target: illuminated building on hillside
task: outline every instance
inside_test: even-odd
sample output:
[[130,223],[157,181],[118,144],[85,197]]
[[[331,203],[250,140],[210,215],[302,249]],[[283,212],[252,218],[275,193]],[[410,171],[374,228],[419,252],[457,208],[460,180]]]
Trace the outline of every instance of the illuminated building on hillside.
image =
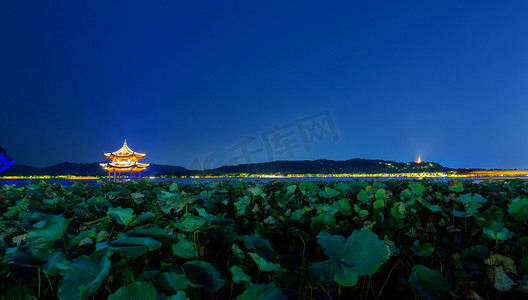
[[114,152],[108,153],[103,153],[104,156],[113,161],[108,163],[102,163],[100,164],[103,168],[109,172],[109,177],[110,179],[113,173],[114,181],[116,181],[116,177],[122,178],[123,173],[129,176],[127,178],[141,178],[141,171],[145,170],[150,164],[139,163],[138,160],[143,159],[148,155],[146,154],[138,153],[131,150],[127,145],[126,138],[124,144],[120,149]]
[[417,161],[414,162],[417,163],[419,164],[423,162],[422,161],[420,157],[420,155],[417,160]]

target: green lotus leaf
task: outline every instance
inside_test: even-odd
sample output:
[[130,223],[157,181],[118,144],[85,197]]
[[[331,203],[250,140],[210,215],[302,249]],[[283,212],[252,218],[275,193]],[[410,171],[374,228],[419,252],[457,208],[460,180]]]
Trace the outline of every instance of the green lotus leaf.
[[412,194],[410,190],[408,189],[404,189],[399,195],[400,199],[404,200],[406,199],[410,199],[412,196]]
[[254,235],[247,235],[243,237],[244,239],[244,245],[248,250],[252,250],[256,252],[267,259],[272,260],[276,259],[276,257],[280,254],[272,248],[269,241],[265,239],[258,237]]
[[153,226],[155,227],[147,228],[137,228],[133,230],[125,232],[126,235],[130,237],[149,237],[164,243],[170,243],[174,241],[176,237],[172,235],[167,232],[167,231],[163,229],[158,226]]
[[55,252],[54,254],[49,257],[48,258],[46,263],[43,268],[46,272],[48,276],[64,275],[66,270],[68,269],[68,263],[66,260],[66,255],[62,252]]
[[279,265],[281,264],[271,262],[265,258],[260,256],[258,253],[248,253],[248,254],[255,262],[256,263],[259,270],[266,272],[283,272],[286,270]]
[[310,181],[304,181],[298,185],[299,189],[300,189],[303,196],[308,196],[306,195],[311,194],[317,192],[319,189],[319,187],[312,182]]
[[68,245],[68,249],[71,249],[78,246],[81,242],[82,241],[86,241],[87,238],[93,242],[96,239],[97,235],[97,229],[93,226],[90,230],[82,231],[75,237],[71,239]]
[[144,194],[137,192],[133,193],[131,193],[131,197],[137,205],[143,203],[145,196]]
[[229,269],[233,277],[233,282],[237,284],[240,284],[247,287],[247,286],[251,285],[252,281],[252,279],[250,275],[246,274],[242,268],[236,265],[234,265]]
[[146,211],[137,216],[129,225],[132,227],[134,227],[148,223],[155,219],[155,215],[153,212],[147,211]]
[[209,229],[210,227],[208,224],[209,221],[206,218],[195,216],[189,213],[185,213],[182,219],[177,222],[174,223],[174,227],[180,230],[193,233],[194,232],[200,232]]
[[196,258],[196,253],[195,246],[193,242],[188,240],[183,234],[178,234],[178,241],[177,243],[172,245],[172,249],[173,253],[179,257],[187,259]]
[[175,294],[177,295],[174,295],[167,297],[167,300],[189,300],[189,299],[184,291],[179,291]]
[[345,267],[341,267],[336,270],[333,277],[334,281],[343,286],[345,286],[349,287],[357,285],[357,284],[359,277],[357,272],[352,268]]
[[325,254],[333,260],[340,260],[343,252],[345,242],[345,238],[340,235],[332,235],[326,232],[327,231],[322,231],[317,237],[317,241],[322,247]]
[[425,190],[425,187],[420,183],[414,183],[409,186],[412,193],[413,194],[418,197],[421,197],[423,194]]
[[324,191],[320,191],[319,194],[319,196],[326,198],[330,198],[339,195],[339,191],[333,189],[328,187],[326,187]]
[[464,249],[461,254],[460,257],[463,264],[466,267],[473,270],[479,270],[483,271],[485,268],[484,260],[490,257],[491,251],[486,247],[482,245],[477,245],[472,247]]
[[526,198],[522,198],[518,197],[511,201],[511,202],[508,206],[508,212],[515,220],[520,222],[524,222],[528,221],[528,199]]
[[96,249],[99,250],[107,249],[114,250],[121,253],[126,257],[131,258],[135,258],[144,254],[149,251],[155,250],[161,247],[162,243],[152,238],[146,237],[124,237],[110,242],[104,243],[100,243],[96,244]]
[[499,241],[505,241],[511,239],[515,234],[506,228],[503,228],[497,231],[498,230],[487,229],[489,228],[483,228],[483,233],[490,237],[492,239],[498,242]]
[[371,198],[365,190],[361,190],[357,195],[357,199],[362,202],[365,203],[369,203]]
[[474,217],[477,219],[477,225],[482,229],[487,228],[494,231],[498,231],[503,228],[504,224],[501,222],[504,217],[504,211],[496,206],[492,206],[483,213]]
[[169,191],[171,192],[175,192],[178,191],[179,187],[178,188],[178,184],[177,182],[173,182],[169,187]]
[[72,219],[66,219],[62,217],[55,217],[41,222],[45,222],[45,225],[40,228],[33,230],[28,233],[26,237],[26,241],[27,245],[36,249],[47,249],[51,247],[54,242],[59,240],[63,237],[68,225]]
[[453,192],[462,192],[463,190],[463,185],[461,181],[459,179],[455,178],[456,179],[451,180],[449,184],[449,190]]
[[290,195],[294,194],[297,189],[297,185],[291,185],[287,187],[286,190],[286,195]]
[[262,186],[259,184],[256,185],[248,188],[247,187],[247,191],[251,193],[254,197],[261,196],[261,197],[265,197],[266,195],[261,188]]
[[318,234],[322,230],[326,229],[331,226],[335,225],[336,223],[334,216],[338,211],[334,206],[328,204],[322,203],[324,204],[315,204],[311,207],[317,209],[317,215],[311,218],[310,229],[311,233]]
[[158,298],[157,290],[151,282],[135,282],[123,287],[119,288],[115,293],[111,294],[108,298],[108,300],[157,300]]
[[8,207],[8,211],[3,214],[6,218],[14,218],[12,217],[19,215],[17,214],[28,209],[30,203],[28,199],[24,198],[25,199],[20,200],[16,205]]
[[95,252],[88,256],[82,256],[71,263],[65,275],[58,285],[58,295],[59,299],[69,300],[70,299],[86,299],[97,292],[106,278],[108,274],[111,264],[109,258],[111,252]]
[[300,208],[294,211],[290,216],[290,218],[291,220],[296,222],[300,220],[302,216],[303,215],[311,210],[309,207],[305,206],[302,208]]
[[20,247],[7,248],[5,252],[4,261],[7,264],[15,264],[20,266],[31,267],[42,267],[57,258],[64,257],[64,254],[61,252],[52,252],[42,251],[42,252],[27,246],[22,246]]
[[464,217],[464,218],[473,216],[474,215],[479,211],[475,209],[470,209],[464,212],[455,210],[451,211],[451,214],[456,217]]
[[385,201],[386,197],[386,193],[385,189],[378,189],[375,194],[375,199],[379,201]]
[[240,189],[244,188],[244,183],[242,181],[238,180],[232,180],[234,181],[230,181],[230,185],[235,189]]
[[395,202],[391,208],[390,213],[393,218],[398,219],[404,219],[406,218],[406,214],[407,212],[405,206],[403,202]]
[[154,279],[160,272],[159,270],[145,270],[134,280],[137,281],[150,281]]
[[335,189],[342,192],[350,191],[350,190],[352,186],[350,183],[346,183],[341,181],[341,182],[336,183],[334,186]]
[[134,218],[134,210],[131,208],[124,208],[118,207],[116,208],[110,208],[108,211],[109,216],[113,218],[118,224],[122,225],[127,226],[131,223]]
[[182,268],[189,279],[192,283],[203,287],[207,290],[211,292],[215,292],[224,286],[225,280],[221,278],[219,273],[214,266],[204,261],[196,260],[187,262],[181,266]]
[[284,300],[288,299],[282,292],[280,289],[275,286],[272,282],[271,284],[256,284],[252,285],[247,289],[243,293],[237,297],[237,300]]
[[349,201],[349,199],[345,198],[338,200],[337,203],[339,206],[340,210],[346,213],[350,213],[351,211],[351,207]]
[[449,291],[449,286],[447,281],[442,276],[438,270],[432,270],[425,266],[421,265],[416,265],[412,267],[412,271],[409,279],[409,283],[413,292],[418,296],[431,300],[441,299],[445,299]]
[[319,284],[326,285],[332,284],[334,281],[334,276],[336,272],[336,267],[332,261],[333,260],[326,260],[328,261],[318,262],[312,263],[310,267],[310,279]]
[[249,197],[248,196],[244,196],[244,197],[239,198],[239,200],[235,202],[234,201],[234,205],[237,210],[237,215],[244,215],[245,213],[246,208],[250,205],[251,201]]
[[421,245],[419,240],[415,240],[412,246],[411,245],[411,249],[415,255],[422,256],[430,256],[433,254],[434,250],[433,245],[427,242]]
[[486,202],[487,200],[484,198],[479,194],[475,194],[467,193],[468,194],[463,194],[459,196],[458,200],[462,203],[467,207],[478,208],[482,206],[481,204]]
[[190,283],[188,278],[184,274],[171,271],[172,272],[166,272],[162,273],[155,277],[155,284],[165,291],[172,294],[176,294],[179,290],[183,290],[190,286],[195,286]]
[[326,255],[331,259],[336,267],[334,275],[334,280],[339,284],[346,286],[354,286],[357,282],[358,276],[371,275],[378,271],[380,266],[388,260],[390,256],[390,250],[381,239],[380,241],[376,234],[368,230],[363,230],[359,231],[355,230],[345,242],[344,236],[330,235],[324,231],[319,234],[317,238]]

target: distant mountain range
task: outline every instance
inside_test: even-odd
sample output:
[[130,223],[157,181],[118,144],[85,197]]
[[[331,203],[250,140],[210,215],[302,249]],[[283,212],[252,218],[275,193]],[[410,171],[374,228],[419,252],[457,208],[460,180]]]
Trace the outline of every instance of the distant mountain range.
[[[219,167],[219,168],[201,171],[189,170],[181,166],[161,165],[153,164],[144,171],[142,175],[149,175],[153,174],[160,175],[191,176],[189,175],[221,175],[242,173],[251,174],[343,174],[362,173],[366,174],[383,173],[409,173],[432,172],[443,172],[456,171],[456,169],[448,168],[434,162],[420,162],[422,163],[410,162],[405,163],[383,160],[361,159],[357,158],[343,161],[338,161],[322,159],[310,161],[280,161]],[[21,165],[13,165],[7,170],[1,173],[1,176],[29,176],[34,175],[38,176],[47,175],[52,176],[65,175],[88,176],[104,176],[108,173],[97,163],[69,163],[65,162],[53,166],[40,168],[31,166]]]
[[432,172],[443,172],[456,171],[456,169],[446,167],[434,162],[420,162],[422,163],[410,162],[404,163],[384,160],[362,159],[357,158],[349,160],[339,161],[322,159],[310,161],[279,161],[231,166],[225,166],[214,169],[199,171],[183,171],[178,174],[170,173],[166,173],[166,175],[218,175],[242,173],[255,174],[342,174],[362,173],[366,174],[385,173],[409,173]]

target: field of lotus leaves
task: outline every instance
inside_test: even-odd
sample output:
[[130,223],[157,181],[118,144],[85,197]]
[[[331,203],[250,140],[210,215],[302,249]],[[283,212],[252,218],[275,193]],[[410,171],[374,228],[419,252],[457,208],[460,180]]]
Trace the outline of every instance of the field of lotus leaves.
[[188,184],[154,183],[144,180],[119,184],[100,181],[94,186],[78,184],[67,186],[43,182],[23,187],[3,185],[0,189],[0,283],[1,299],[217,299],[511,299],[528,297],[528,183],[522,180],[473,182],[455,180],[448,182],[389,180],[327,182],[307,181],[273,181],[265,184],[231,181]]

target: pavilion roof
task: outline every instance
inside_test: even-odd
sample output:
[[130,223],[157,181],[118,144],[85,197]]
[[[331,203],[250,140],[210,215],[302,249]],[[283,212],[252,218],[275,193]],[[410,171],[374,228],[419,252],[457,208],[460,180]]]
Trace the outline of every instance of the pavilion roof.
[[138,159],[146,158],[147,154],[139,153],[134,151],[129,148],[125,138],[123,146],[118,150],[110,153],[103,153],[104,156],[111,159],[113,157],[130,157],[134,156]]

